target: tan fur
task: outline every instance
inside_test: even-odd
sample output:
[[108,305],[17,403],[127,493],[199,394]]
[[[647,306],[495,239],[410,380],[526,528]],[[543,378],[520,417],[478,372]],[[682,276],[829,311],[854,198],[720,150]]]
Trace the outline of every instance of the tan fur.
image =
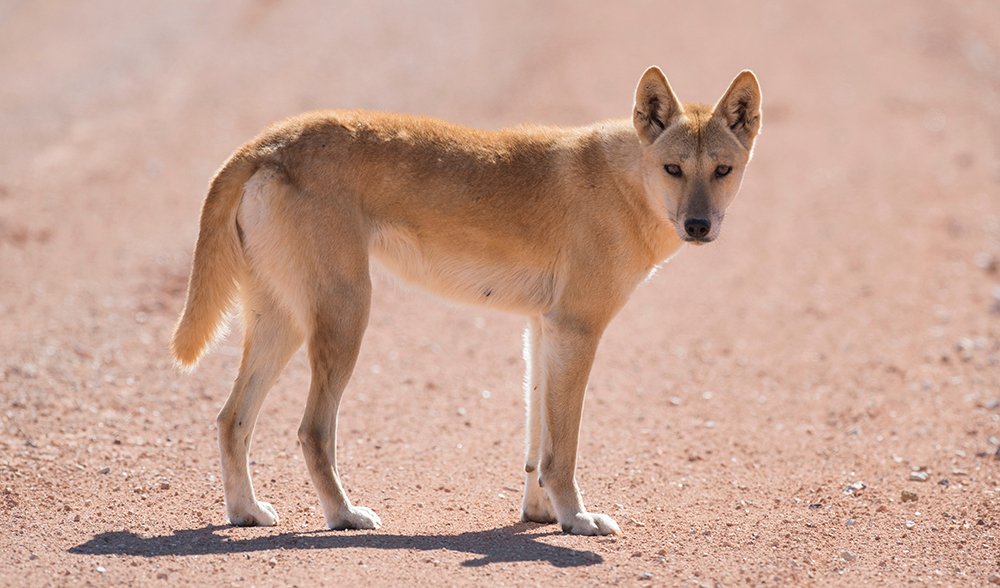
[[233,524],[276,524],[278,514],[255,496],[247,466],[251,433],[265,394],[294,351],[307,342],[313,378],[299,437],[330,528],[377,528],[381,522],[372,510],[350,504],[336,471],[336,417],[341,395],[353,370],[368,317],[371,286],[368,267],[372,256],[404,279],[452,299],[494,307],[531,317],[525,337],[527,426],[524,520],[560,523],[565,531],[580,534],[618,533],[620,528],[609,516],[586,512],[575,479],[578,434],[586,383],[600,336],[636,285],[686,241],[707,242],[717,237],[725,210],[737,192],[761,123],[759,86],[752,72],[741,72],[715,108],[679,102],[659,69],[650,67],[639,82],[631,121],[610,121],[575,129],[527,127],[501,131],[472,130],[425,118],[355,111],[309,113],[275,125],[238,150],[215,176],[204,205],[187,300],[171,349],[180,366],[193,367],[217,333],[238,290],[246,324],[243,362],[232,393],[218,418],[227,512]]

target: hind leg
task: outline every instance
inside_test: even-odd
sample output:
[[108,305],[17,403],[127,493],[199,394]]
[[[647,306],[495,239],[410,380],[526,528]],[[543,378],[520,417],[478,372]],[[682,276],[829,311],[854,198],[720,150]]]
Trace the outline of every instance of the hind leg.
[[243,355],[239,373],[228,400],[218,416],[219,442],[221,452],[226,511],[231,524],[243,526],[270,526],[278,523],[278,516],[271,504],[257,500],[249,471],[249,449],[257,416],[267,393],[290,358],[301,345],[303,338],[300,331],[287,313],[281,308],[261,288],[251,288],[244,296],[245,332]]
[[339,407],[342,395],[355,366],[368,317],[371,290],[366,262],[362,271],[353,272],[353,277],[346,279],[336,279],[324,287],[327,294],[317,301],[314,327],[309,342],[309,354],[312,371],[312,380],[306,408],[299,430],[299,437],[307,465],[323,509],[327,525],[331,529],[378,529],[381,524],[379,517],[369,508],[352,505],[341,482],[336,462],[337,424]]

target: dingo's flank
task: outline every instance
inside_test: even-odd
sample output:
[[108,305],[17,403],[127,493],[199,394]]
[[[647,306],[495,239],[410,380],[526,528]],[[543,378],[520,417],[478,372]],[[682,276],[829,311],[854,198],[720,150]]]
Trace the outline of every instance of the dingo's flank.
[[559,524],[567,533],[597,535],[621,532],[612,517],[587,511],[575,479],[578,437],[586,385],[599,338],[635,287],[685,243],[705,244],[717,238],[728,206],[737,194],[761,124],[761,94],[754,74],[741,72],[715,106],[680,103],[661,71],[653,66],[639,80],[631,119],[569,129],[530,127],[499,131],[473,130],[426,118],[356,111],[310,113],[276,124],[237,150],[215,175],[204,204],[185,308],[173,337],[172,352],[180,366],[192,367],[222,330],[226,311],[237,298],[242,304],[245,333],[243,359],[232,392],[218,417],[226,511],[235,525],[274,525],[279,520],[275,509],[255,495],[248,469],[248,449],[262,400],[293,353],[305,342],[313,376],[298,436],[328,524],[331,529],[378,529],[381,520],[371,509],[353,505],[341,484],[335,460],[338,406],[354,367],[368,319],[371,291],[369,261],[374,257],[401,278],[449,298],[527,315],[525,342],[527,427],[523,520]]

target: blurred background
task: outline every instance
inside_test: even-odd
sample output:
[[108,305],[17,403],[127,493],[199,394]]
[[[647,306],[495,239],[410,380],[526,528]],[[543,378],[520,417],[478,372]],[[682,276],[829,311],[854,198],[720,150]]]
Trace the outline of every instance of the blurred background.
[[[355,560],[369,561],[386,581],[417,581],[431,576],[470,580],[634,580],[647,573],[665,582],[830,580],[979,582],[996,573],[1000,423],[1000,5],[986,0],[946,2],[423,2],[281,0],[75,3],[0,0],[0,481],[5,488],[0,545],[15,563],[0,575],[7,585],[44,583],[100,568],[120,582],[201,577],[232,554],[214,541],[256,538],[243,580],[310,579],[309,565],[357,575]],[[521,464],[520,318],[442,302],[387,278],[378,279],[369,333],[342,412],[341,470],[357,502],[374,507],[401,542],[334,541],[313,546],[339,549],[285,552],[275,569],[272,551],[295,549],[273,533],[206,527],[223,523],[214,420],[239,361],[239,326],[192,377],[175,372],[166,353],[169,334],[182,302],[201,202],[212,173],[234,149],[272,121],[310,109],[363,108],[423,114],[486,129],[528,123],[576,125],[631,115],[634,85],[647,65],[660,65],[681,100],[714,103],[740,69],[753,69],[763,89],[764,126],[745,183],[716,244],[685,250],[637,293],[605,336],[591,381],[581,446],[581,483],[593,508],[616,515],[627,537],[605,544],[544,533],[552,528],[520,527],[481,536],[517,521]],[[259,493],[278,508],[285,533],[317,528],[322,523],[294,438],[309,371],[300,353],[266,403],[253,450]],[[201,530],[205,558],[187,558],[166,539],[179,529]],[[113,529],[121,548],[101,551],[87,541]],[[900,502],[903,490],[920,495],[918,510]],[[864,492],[841,492],[861,480]],[[414,538],[452,536],[450,543]],[[171,558],[142,558],[159,549]]]

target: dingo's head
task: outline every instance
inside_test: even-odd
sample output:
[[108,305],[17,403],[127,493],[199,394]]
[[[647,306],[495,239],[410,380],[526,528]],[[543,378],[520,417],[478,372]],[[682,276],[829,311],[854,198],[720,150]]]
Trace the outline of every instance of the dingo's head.
[[697,104],[680,104],[660,68],[650,67],[641,78],[636,91],[633,122],[642,146],[641,171],[645,188],[651,197],[662,199],[678,234],[682,240],[699,244],[709,242],[718,237],[725,212],[739,190],[745,168],[750,159],[755,139],[761,127],[761,95],[756,77],[749,71],[742,71],[714,107]]

